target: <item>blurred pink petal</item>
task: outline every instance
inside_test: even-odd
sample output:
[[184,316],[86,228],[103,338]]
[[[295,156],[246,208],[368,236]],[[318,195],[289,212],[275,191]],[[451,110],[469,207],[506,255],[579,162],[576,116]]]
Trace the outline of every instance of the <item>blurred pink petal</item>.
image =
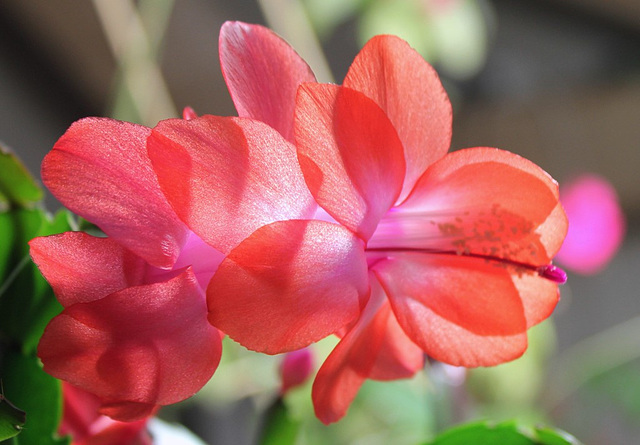
[[592,174],[584,174],[563,186],[561,190],[561,201],[569,218],[569,231],[560,251],[557,256],[557,260],[574,272],[587,275],[596,273],[603,270],[618,250],[623,239],[626,227],[625,218],[619,203],[615,189],[605,178]]

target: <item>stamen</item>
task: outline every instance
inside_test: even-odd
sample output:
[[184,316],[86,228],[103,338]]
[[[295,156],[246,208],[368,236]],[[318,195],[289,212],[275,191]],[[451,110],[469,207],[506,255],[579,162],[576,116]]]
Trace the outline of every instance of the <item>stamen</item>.
[[537,271],[539,275],[550,280],[559,284],[564,284],[567,280],[567,276],[566,272],[562,269],[552,264],[547,265],[539,267]]
[[430,249],[403,247],[395,248],[373,247],[375,248],[367,247],[366,252],[375,254],[369,258],[369,267],[382,259],[387,254],[394,252],[453,255],[482,259],[492,262],[497,265],[508,265],[537,272],[542,277],[559,284],[564,284],[567,280],[567,273],[562,269],[552,264],[537,267],[532,265],[504,258],[488,255],[464,252]]

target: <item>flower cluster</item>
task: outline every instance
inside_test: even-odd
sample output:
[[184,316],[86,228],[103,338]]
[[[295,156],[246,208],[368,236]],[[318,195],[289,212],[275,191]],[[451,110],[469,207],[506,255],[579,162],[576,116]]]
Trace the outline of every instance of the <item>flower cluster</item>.
[[423,366],[425,354],[452,365],[490,366],[519,357],[527,347],[527,329],[549,316],[556,304],[564,273],[550,264],[567,231],[567,220],[559,202],[557,183],[536,165],[512,153],[492,148],[472,148],[449,153],[452,109],[435,71],[405,41],[389,35],[372,38],[356,57],[342,85],[317,83],[309,68],[287,43],[262,26],[233,22],[224,24],[219,40],[223,74],[240,117],[197,116],[187,109],[184,118],[161,121],[154,129],[108,119],[87,118],[72,125],[47,156],[42,167],[43,182],[66,207],[98,226],[107,237],[70,232],[31,241],[32,256],[65,308],[48,326],[38,349],[47,372],[93,394],[101,400],[101,412],[118,420],[140,420],[162,407],[195,394],[214,373],[220,357],[222,332],[250,349],[271,355],[298,350],[332,334],[341,338],[313,381],[313,401],[318,418],[327,424],[342,418],[365,379],[392,380],[411,376]]

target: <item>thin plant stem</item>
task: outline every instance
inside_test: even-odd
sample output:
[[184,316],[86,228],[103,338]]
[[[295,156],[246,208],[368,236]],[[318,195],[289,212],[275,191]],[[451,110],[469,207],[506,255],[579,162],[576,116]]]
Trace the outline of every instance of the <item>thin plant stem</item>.
[[640,315],[631,319],[600,332],[577,343],[561,354],[552,365],[547,390],[544,398],[545,406],[550,410],[554,409],[589,381],[611,370],[640,358]]
[[7,277],[0,287],[0,297],[2,297],[25,267],[29,264],[31,260],[29,255],[25,255],[18,263]]
[[260,6],[266,21],[270,28],[276,32],[291,44],[296,50],[307,62],[314,72],[319,82],[334,82],[334,78],[316,34],[303,6],[298,0],[257,0]]

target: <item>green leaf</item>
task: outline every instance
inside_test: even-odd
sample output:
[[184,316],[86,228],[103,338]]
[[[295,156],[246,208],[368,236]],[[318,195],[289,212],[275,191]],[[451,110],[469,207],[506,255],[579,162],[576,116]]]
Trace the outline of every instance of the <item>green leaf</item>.
[[0,283],[4,283],[5,277],[9,274],[11,266],[10,262],[14,245],[15,230],[12,215],[8,212],[0,212],[0,238],[3,242],[0,242]]
[[576,438],[569,434],[563,431],[551,428],[546,427],[536,428],[535,432],[538,443],[545,445],[580,445],[580,442]]
[[62,416],[62,395],[61,382],[45,373],[40,365],[39,360],[34,356],[26,356],[14,350],[8,350],[3,356],[1,373],[6,398],[10,400],[26,412],[26,421],[20,435],[13,438],[13,443],[21,445],[56,445],[69,443],[67,439],[61,439],[57,437],[57,430]]
[[0,440],[4,440],[15,436],[21,432],[26,420],[26,413],[15,406],[5,397],[3,393],[0,393]]
[[27,208],[31,208],[43,199],[43,191],[35,181],[31,175],[15,154],[11,152],[8,148],[0,144],[0,211],[6,211],[13,205]]
[[556,429],[545,427],[528,428],[514,421],[509,421],[496,424],[489,422],[476,422],[455,427],[443,433],[433,440],[424,445],[465,445],[472,444],[495,445],[580,445],[579,441],[567,433]]
[[271,406],[267,409],[259,443],[261,445],[289,445],[294,444],[297,436],[300,425],[299,421],[292,419],[287,408],[282,399],[278,397]]
[[54,218],[50,218],[42,209],[15,209],[9,212],[14,229],[13,246],[7,265],[7,273],[0,286],[0,325],[3,335],[19,344],[23,344],[23,349],[26,354],[34,350],[45,326],[51,318],[61,311],[61,307],[55,298],[51,289],[40,273],[36,266],[30,261],[28,241],[37,236],[44,236],[72,229],[73,223],[70,213],[65,210],[58,213]]

